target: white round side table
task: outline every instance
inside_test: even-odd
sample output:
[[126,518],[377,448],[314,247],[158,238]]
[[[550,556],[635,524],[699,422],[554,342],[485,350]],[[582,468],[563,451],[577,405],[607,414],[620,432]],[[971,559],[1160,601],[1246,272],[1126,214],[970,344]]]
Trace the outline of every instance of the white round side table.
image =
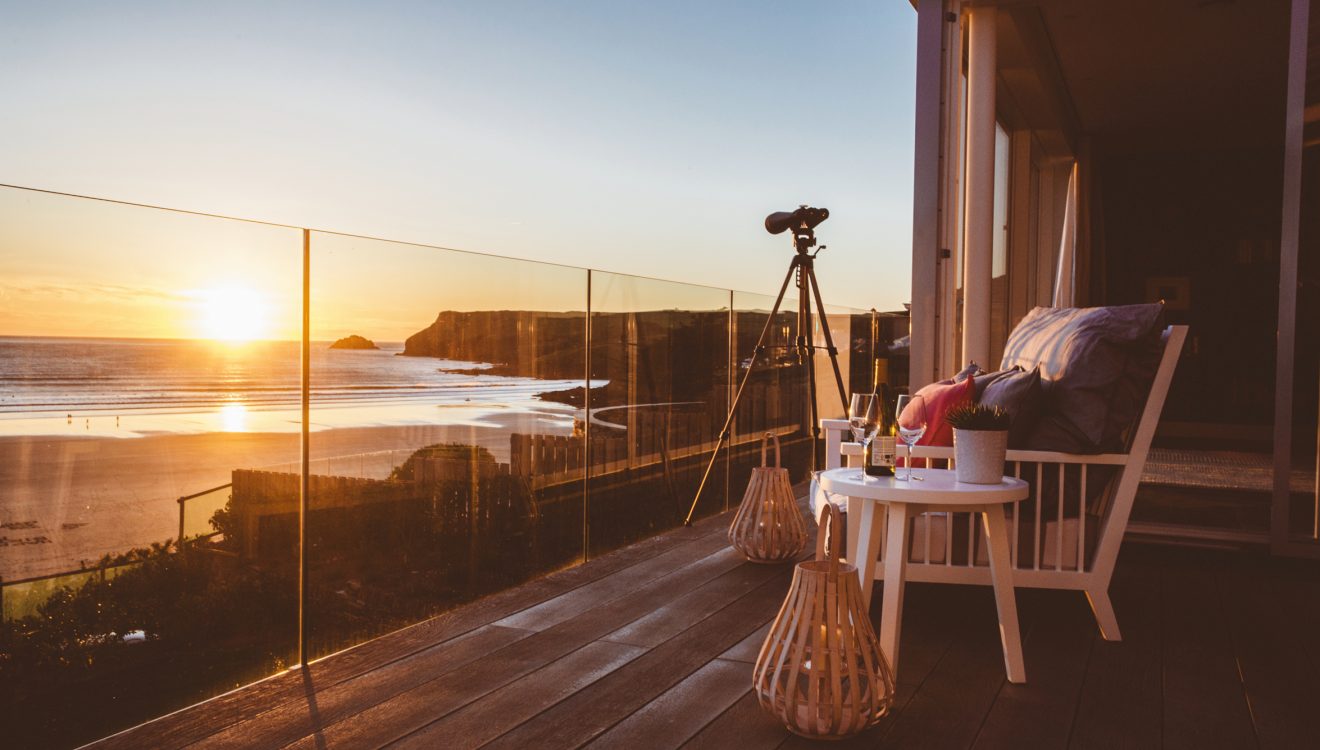
[[[1026,682],[1010,558],[1010,542],[1003,504],[1024,500],[1030,492],[1026,481],[1005,476],[999,484],[980,485],[957,482],[955,471],[936,469],[917,470],[920,481],[901,480],[896,477],[867,477],[856,467],[830,469],[818,475],[820,485],[825,491],[849,497],[849,554],[857,568],[865,605],[869,606],[880,548],[878,503],[886,506],[885,553],[883,573],[884,587],[881,616],[880,643],[896,675],[897,671],[910,518],[927,511],[981,513],[988,542],[990,568],[1000,624],[1000,632],[1008,681],[1016,683]],[[860,517],[852,514],[860,509]]]

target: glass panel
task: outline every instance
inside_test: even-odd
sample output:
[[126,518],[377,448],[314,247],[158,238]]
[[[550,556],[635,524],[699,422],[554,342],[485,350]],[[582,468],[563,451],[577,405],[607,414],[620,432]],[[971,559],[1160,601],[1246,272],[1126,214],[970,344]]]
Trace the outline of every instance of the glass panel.
[[817,347],[814,364],[816,376],[816,387],[819,394],[818,413],[819,418],[842,418],[846,416],[848,394],[851,388],[852,350],[848,343],[851,330],[852,308],[826,304],[825,308],[831,337],[837,350],[837,359],[842,382],[842,398],[839,392],[839,387],[828,352],[827,342],[823,334],[824,329],[817,316],[813,314],[815,328],[814,343]]
[[[0,625],[0,668],[6,714],[26,717],[4,727],[4,742],[15,748],[78,745],[290,666],[296,651],[297,579],[293,566],[242,557],[243,530],[233,526],[227,487],[236,471],[298,456],[300,233],[295,230],[0,187],[0,573],[4,618]],[[181,550],[177,537],[181,524],[189,543]]]
[[[312,244],[312,416],[307,613],[309,654],[325,654],[581,559],[583,547],[584,424],[581,413],[586,356],[585,337],[586,274],[584,270],[369,239],[314,233]],[[283,512],[296,496],[296,473],[279,469],[251,475],[253,496],[279,498],[280,510],[267,516],[272,554],[281,551],[295,517]]]
[[[589,508],[589,550],[593,556],[682,523],[712,455],[729,404],[729,291],[608,273],[593,272],[591,287],[591,428]],[[725,461],[717,459],[702,493],[698,516],[721,511],[727,506]]]
[[871,323],[874,358],[871,368],[872,374],[871,387],[874,388],[876,382],[884,382],[901,392],[905,392],[909,383],[909,353],[911,322],[909,314],[905,310],[896,312],[877,312],[872,315]]
[[[757,359],[740,402],[731,439],[731,492],[735,498],[740,495],[752,467],[759,465],[759,447],[761,435],[768,431],[778,435],[783,448],[783,465],[789,469],[792,482],[804,480],[812,465],[808,372],[793,345],[797,335],[798,300],[786,297],[770,326],[763,354]],[[733,299],[734,308],[736,377],[740,384],[748,373],[758,339],[776,302],[773,296],[735,292]],[[819,394],[822,399],[838,400],[832,389]]]
[[[868,392],[874,388],[877,367],[881,367],[876,355],[877,331],[877,317],[871,311],[852,309],[849,318],[849,376],[848,380],[849,392]],[[887,376],[887,359],[883,375]],[[841,348],[844,344],[837,342]]]

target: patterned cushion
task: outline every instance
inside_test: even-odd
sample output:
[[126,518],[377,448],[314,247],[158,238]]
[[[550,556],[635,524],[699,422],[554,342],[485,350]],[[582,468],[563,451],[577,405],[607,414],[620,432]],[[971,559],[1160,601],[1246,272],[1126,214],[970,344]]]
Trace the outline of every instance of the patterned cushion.
[[1009,335],[1001,369],[1019,367],[1028,370],[1038,366],[1046,395],[1046,410],[1038,425],[1026,442],[1029,449],[1089,453],[1122,449],[1124,431],[1135,421],[1150,387],[1159,362],[1162,303],[1092,308],[1034,308]]

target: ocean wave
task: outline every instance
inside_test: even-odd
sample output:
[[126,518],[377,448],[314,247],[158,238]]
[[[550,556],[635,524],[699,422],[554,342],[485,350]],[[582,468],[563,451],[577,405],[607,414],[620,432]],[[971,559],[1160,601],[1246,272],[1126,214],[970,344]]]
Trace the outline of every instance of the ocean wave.
[[[296,358],[271,356],[272,351],[297,351],[282,343],[219,351],[200,342],[0,338],[0,414],[9,417],[28,413],[85,412],[160,409],[175,411],[217,409],[237,402],[254,409],[273,409],[301,403],[299,367]],[[415,401],[454,403],[510,398],[530,400],[540,393],[580,386],[580,381],[472,374],[490,367],[489,363],[398,357],[389,351],[358,352],[326,349],[313,352],[310,401],[317,406]]]

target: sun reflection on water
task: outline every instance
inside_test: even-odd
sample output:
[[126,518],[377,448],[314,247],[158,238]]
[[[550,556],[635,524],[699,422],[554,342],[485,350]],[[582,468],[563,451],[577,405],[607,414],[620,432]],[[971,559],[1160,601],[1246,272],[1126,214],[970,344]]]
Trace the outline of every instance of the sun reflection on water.
[[245,404],[238,402],[233,402],[225,405],[219,410],[222,432],[247,432],[247,410]]

